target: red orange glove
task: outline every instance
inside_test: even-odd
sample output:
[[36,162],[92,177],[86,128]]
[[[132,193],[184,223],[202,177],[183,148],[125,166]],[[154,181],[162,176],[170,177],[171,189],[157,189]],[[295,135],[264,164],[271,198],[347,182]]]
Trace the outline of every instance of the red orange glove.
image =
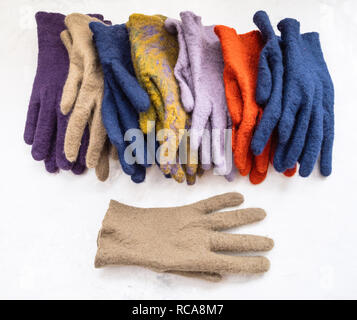
[[[233,123],[232,146],[235,165],[243,176],[250,174],[250,181],[254,184],[260,183],[265,179],[268,170],[271,152],[271,137],[260,156],[253,156],[250,147],[251,141],[256,127],[260,120],[264,110],[256,103],[255,97],[258,68],[260,53],[264,45],[260,31],[252,31],[245,34],[238,35],[234,29],[225,26],[217,25],[214,30],[220,40],[225,64],[224,71],[224,79],[226,96],[228,107]],[[286,175],[291,176],[295,172],[290,170]]]

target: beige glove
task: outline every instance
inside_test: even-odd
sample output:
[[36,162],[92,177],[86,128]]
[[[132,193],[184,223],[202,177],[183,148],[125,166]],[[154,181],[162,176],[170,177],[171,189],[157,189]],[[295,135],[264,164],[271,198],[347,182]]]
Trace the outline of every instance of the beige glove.
[[[65,21],[68,31],[63,31],[61,35],[62,40],[67,48],[70,62],[68,76],[63,89],[61,104],[61,112],[66,115],[72,110],[66,133],[64,149],[66,157],[69,161],[75,161],[77,157],[83,133],[87,124],[89,124],[90,132],[89,144],[86,156],[86,163],[88,168],[92,168],[97,166],[102,151],[106,140],[106,132],[102,122],[101,110],[104,84],[102,69],[92,39],[92,33],[89,28],[89,23],[92,21],[102,22],[99,20],[82,14],[74,13],[66,16]],[[67,42],[71,43],[70,47]]]
[[95,266],[100,267],[108,265],[134,265],[143,266],[159,272],[169,272],[192,276],[202,277],[211,280],[219,280],[221,276],[227,273],[258,273],[268,271],[270,263],[267,258],[260,256],[234,256],[216,253],[216,251],[240,252],[255,251],[267,251],[273,247],[273,240],[260,236],[223,233],[218,231],[247,224],[264,219],[266,215],[263,209],[253,208],[214,213],[213,212],[227,207],[239,205],[243,202],[243,196],[238,193],[228,193],[209,198],[190,205],[168,208],[139,208],[130,206],[111,200],[110,204],[98,236],[98,248],[95,260]]
[[[110,144],[108,139],[107,139],[101,153],[96,166],[95,165],[96,174],[97,178],[101,181],[105,181],[108,178],[109,174],[109,156],[112,156],[113,159],[117,159],[117,154],[115,157],[116,150],[113,151],[114,147]],[[71,53],[72,47],[73,45],[71,36],[68,30],[66,30],[61,33],[61,39],[68,52],[69,56]],[[90,123],[91,121],[93,119],[90,119]],[[66,137],[68,136],[66,133]],[[95,132],[92,133],[95,134]]]

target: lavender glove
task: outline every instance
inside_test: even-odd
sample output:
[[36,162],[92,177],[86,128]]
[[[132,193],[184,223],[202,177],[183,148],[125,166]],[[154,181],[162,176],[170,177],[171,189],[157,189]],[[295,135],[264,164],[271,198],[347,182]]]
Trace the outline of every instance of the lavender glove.
[[[62,94],[62,90],[67,76],[69,63],[67,52],[60,38],[60,33],[65,30],[64,15],[56,13],[37,12],[36,17],[39,49],[37,70],[34,82],[28,110],[24,135],[24,139],[27,144],[32,145],[32,155],[35,160],[44,160],[47,172],[55,172],[59,169],[70,170],[77,175],[83,173],[86,168],[85,161],[85,156],[88,145],[88,129],[83,137],[78,159],[73,164],[66,159],[64,152],[64,139],[68,121],[69,115],[65,116],[60,112],[60,102]],[[96,15],[100,19],[104,18],[100,15]]]
[[[226,164],[224,138],[224,130],[228,128],[229,117],[226,102],[223,78],[223,72],[224,64],[219,40],[213,31],[214,26],[203,26],[200,17],[191,12],[186,11],[179,14],[183,22],[173,19],[166,19],[165,26],[170,33],[177,34],[180,49],[178,58],[174,72],[180,87],[181,99],[184,107],[187,112],[192,112],[191,143],[193,149],[197,151],[203,142],[204,129],[207,129],[204,134],[208,133],[213,136],[205,136],[206,140],[211,140],[211,150],[202,147],[202,158],[207,159],[211,159],[219,173],[226,173]],[[232,173],[226,176],[229,181],[232,180]],[[203,163],[203,168],[207,167],[207,163]],[[207,153],[212,152],[211,158]],[[210,133],[213,128],[215,133]]]

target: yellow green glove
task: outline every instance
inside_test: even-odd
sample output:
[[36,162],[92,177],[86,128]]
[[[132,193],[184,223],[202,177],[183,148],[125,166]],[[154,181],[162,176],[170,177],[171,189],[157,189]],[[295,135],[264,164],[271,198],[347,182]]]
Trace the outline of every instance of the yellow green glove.
[[[170,174],[176,181],[181,182],[185,180],[185,171],[177,161],[177,151],[181,140],[180,129],[185,129],[186,123],[188,116],[182,107],[180,99],[179,88],[174,75],[174,69],[178,55],[178,43],[176,37],[168,33],[165,28],[164,23],[166,17],[159,15],[149,16],[141,14],[132,14],[126,24],[128,29],[133,63],[136,75],[140,84],[146,89],[151,101],[151,105],[148,111],[140,114],[140,126],[144,133],[149,133],[154,129],[153,122],[154,120],[157,133],[160,129],[169,129],[174,135],[168,135],[165,133],[161,143],[165,142],[167,147],[160,149],[161,170],[166,174]],[[167,156],[172,154],[176,155],[172,159]],[[190,172],[190,175],[195,175],[197,172]],[[192,168],[198,169],[197,165]]]

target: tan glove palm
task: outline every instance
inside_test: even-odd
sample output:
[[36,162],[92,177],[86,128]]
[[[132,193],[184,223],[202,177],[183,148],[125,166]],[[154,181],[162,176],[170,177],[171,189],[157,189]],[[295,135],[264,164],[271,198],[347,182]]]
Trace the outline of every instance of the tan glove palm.
[[267,258],[259,256],[233,256],[215,253],[218,251],[234,251],[238,252],[257,251],[267,251],[273,247],[273,241],[268,238],[259,236],[222,233],[217,231],[247,224],[261,220],[266,216],[264,210],[254,208],[215,213],[211,213],[227,207],[239,205],[243,202],[243,196],[238,193],[226,193],[187,206],[167,208],[140,208],[128,206],[112,200],[102,225],[98,238],[98,248],[95,263],[96,268],[108,265],[135,265],[147,267],[156,271],[178,273],[185,275],[202,277],[217,281],[224,273],[256,273],[268,271],[270,263]]

